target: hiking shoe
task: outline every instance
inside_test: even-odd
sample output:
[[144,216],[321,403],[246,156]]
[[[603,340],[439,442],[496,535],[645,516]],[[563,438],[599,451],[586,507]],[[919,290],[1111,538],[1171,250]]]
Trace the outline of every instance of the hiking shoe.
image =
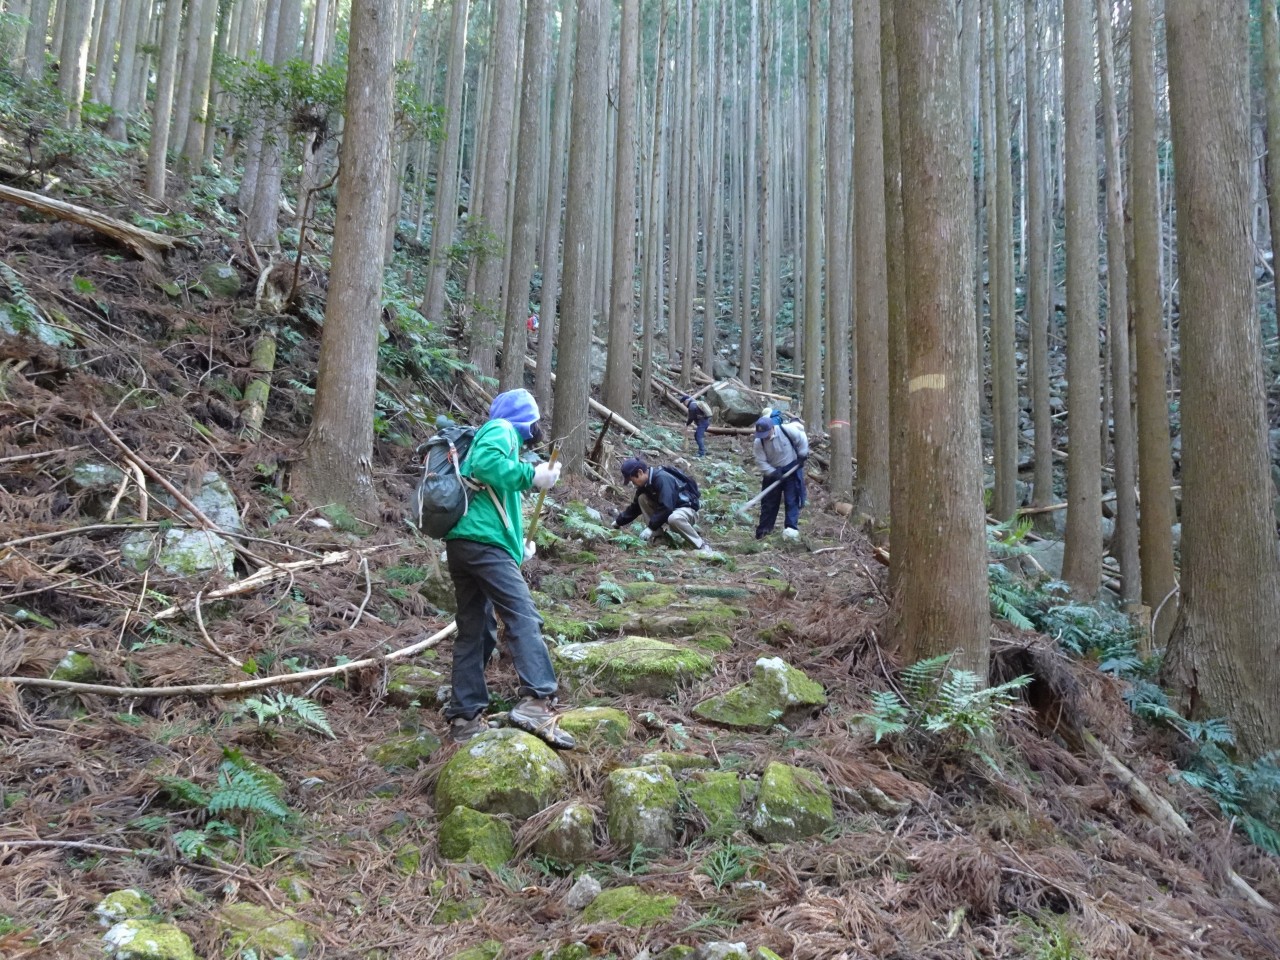
[[461,716],[452,718],[450,722],[449,736],[452,742],[462,744],[490,728],[483,715],[478,715],[469,719]]
[[513,726],[533,734],[557,749],[573,749],[576,745],[575,739],[568,733],[559,729],[557,717],[555,713],[555,699],[550,697],[546,698],[525,697],[510,710],[509,721]]
[[799,533],[797,529],[788,527],[783,530],[783,538],[794,540],[799,538]]
[[705,543],[694,552],[698,555],[705,557],[712,557],[717,556],[716,551],[711,548],[708,544]]

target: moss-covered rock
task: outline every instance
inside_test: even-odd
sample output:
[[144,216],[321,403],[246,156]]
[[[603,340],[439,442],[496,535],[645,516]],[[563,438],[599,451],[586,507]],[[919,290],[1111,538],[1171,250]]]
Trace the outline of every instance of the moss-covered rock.
[[664,851],[674,847],[679,795],[678,787],[669,767],[660,766],[625,768],[610,772],[605,789],[605,804],[610,839],[622,849],[630,851],[642,847],[648,851]]
[[559,816],[550,822],[536,841],[534,847],[536,853],[564,863],[589,863],[595,855],[597,822],[594,810],[584,803],[575,802],[566,806]]
[[740,778],[733,771],[695,771],[684,785],[685,794],[690,804],[707,819],[709,833],[719,835],[731,832],[739,825],[739,810],[743,802],[743,792]]
[[420,706],[429,707],[440,706],[439,689],[448,683],[448,679],[442,672],[422,665],[405,663],[394,666],[388,676],[386,695],[388,701],[394,705],[404,707],[415,703]]
[[825,705],[827,700],[822,686],[778,657],[757,659],[751,680],[728,691],[723,695],[711,698],[695,706],[693,712],[700,718],[719,725],[743,729],[767,730],[776,723],[792,721],[797,715]]
[[607,707],[583,707],[563,712],[559,717],[559,726],[573,736],[581,747],[601,743],[618,746],[624,744],[630,735],[631,719],[624,711]]
[[50,674],[51,679],[60,681],[84,683],[94,683],[98,678],[98,671],[93,661],[88,655],[75,651],[68,651]]
[[451,613],[456,613],[457,608],[456,597],[452,581],[448,576],[442,574],[440,577],[429,576],[419,584],[418,591],[425,599],[438,609]]
[[579,683],[590,682],[609,692],[618,694],[633,693],[656,697],[667,697],[676,693],[682,683],[708,676],[712,668],[712,659],[705,654],[648,637],[629,636],[619,640],[561,645],[552,652],[559,671],[565,679]]
[[223,299],[232,299],[239,293],[242,282],[240,275],[235,268],[225,263],[213,263],[204,267],[200,273],[201,282],[208,291],[212,298]]
[[634,766],[667,765],[674,773],[679,773],[689,770],[705,770],[714,769],[718,764],[711,758],[697,754],[679,753],[668,751],[659,751],[643,754]]
[[551,748],[532,735],[519,730],[508,728],[483,732],[456,752],[441,771],[436,788],[437,812],[443,817],[459,805],[485,813],[508,814],[520,820],[526,819],[554,802],[564,789],[568,778],[567,767]]
[[702,945],[695,953],[696,960],[751,960],[746,944],[741,942],[735,943],[720,941],[714,941]]
[[639,886],[625,886],[604,891],[581,913],[581,920],[585,923],[612,921],[631,927],[641,927],[667,919],[672,915],[679,900],[675,896],[646,894]]
[[776,762],[770,762],[762,776],[750,825],[751,832],[765,842],[789,842],[822,833],[834,824],[834,808],[830,793],[817,776],[810,771]]
[[542,611],[544,637],[559,638],[562,642],[573,643],[585,641],[595,636],[599,625],[594,621],[582,620],[571,612],[563,613],[556,611]]
[[110,893],[99,902],[95,908],[95,914],[103,926],[108,927],[127,919],[141,919],[150,917],[154,908],[154,899],[146,892],[131,888],[127,888]]
[[176,925],[143,919],[127,919],[112,926],[104,936],[104,945],[108,956],[115,960],[197,960],[190,938]]
[[488,940],[476,946],[464,950],[453,955],[452,960],[498,960],[502,953],[503,947],[502,942],[495,940]]
[[690,946],[682,945],[672,945],[655,956],[653,960],[686,960],[696,954],[696,949]]
[[496,869],[510,859],[514,853],[513,833],[509,825],[497,817],[476,811],[464,806],[455,806],[439,825],[439,850],[442,857],[455,862],[472,862]]
[[220,921],[229,931],[228,942],[236,952],[251,948],[260,958],[291,956],[300,960],[308,956],[314,943],[314,936],[306,924],[291,916],[255,904],[242,902],[228,905],[219,914]]
[[428,759],[441,745],[440,739],[426,730],[398,734],[381,743],[368,748],[369,759],[388,770],[414,770]]
[[682,592],[691,597],[708,597],[725,600],[750,598],[753,594],[751,590],[743,587],[708,584],[688,584],[681,587]]
[[607,633],[621,632],[657,637],[676,637],[723,631],[727,624],[748,615],[745,609],[717,603],[682,602],[648,609],[628,607],[603,613],[599,618],[600,630]]
[[732,638],[724,633],[712,632],[701,632],[688,638],[689,642],[702,649],[715,653],[729,649],[733,644]]
[[575,578],[557,574],[547,574],[541,577],[539,584],[540,591],[549,597],[561,600],[575,599],[579,594],[579,587]]
[[421,865],[422,851],[418,845],[410,843],[401,846],[396,849],[395,860],[397,868],[402,875],[409,876],[416,874]]

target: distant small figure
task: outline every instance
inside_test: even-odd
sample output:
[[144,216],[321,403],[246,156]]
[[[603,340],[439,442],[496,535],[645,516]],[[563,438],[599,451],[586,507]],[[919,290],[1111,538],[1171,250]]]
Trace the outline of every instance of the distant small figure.
[[538,315],[535,313],[531,313],[527,319],[526,325],[528,334],[532,335],[538,332],[540,323]]
[[647,525],[640,535],[640,539],[647,541],[665,525],[676,531],[702,555],[712,555],[713,551],[696,529],[700,499],[696,483],[682,473],[670,467],[651,468],[642,458],[632,457],[623,461],[620,468],[623,479],[636,487],[637,491],[631,504],[615,518],[614,525],[619,528],[626,527],[642,514]]
[[687,412],[686,431],[690,425],[695,425],[695,439],[699,457],[706,456],[705,441],[705,435],[711,420],[712,410],[709,404],[702,400],[692,398],[687,394],[681,396],[681,402],[685,404]]
[[756,464],[762,473],[762,490],[769,490],[761,502],[761,514],[755,537],[761,539],[773,531],[780,503],[785,499],[784,538],[798,539],[799,512],[806,502],[803,469],[809,453],[809,443],[803,428],[798,424],[779,425],[771,416],[761,416],[756,422],[753,449]]

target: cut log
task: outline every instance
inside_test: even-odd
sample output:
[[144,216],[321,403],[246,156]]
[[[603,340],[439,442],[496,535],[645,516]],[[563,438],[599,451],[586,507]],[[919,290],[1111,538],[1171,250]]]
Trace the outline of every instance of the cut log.
[[89,209],[27,191],[0,185],[0,200],[16,203],[60,219],[86,226],[115,240],[133,251],[148,262],[159,265],[164,253],[178,246],[187,246],[184,241],[140,228]]

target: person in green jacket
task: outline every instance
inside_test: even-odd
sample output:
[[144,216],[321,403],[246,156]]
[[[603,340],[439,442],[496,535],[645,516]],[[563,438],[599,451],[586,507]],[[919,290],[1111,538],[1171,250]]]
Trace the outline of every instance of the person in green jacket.
[[573,748],[574,739],[558,727],[554,699],[559,684],[541,630],[542,622],[518,567],[535,555],[533,542],[525,543],[520,495],[530,489],[549,490],[559,479],[561,465],[529,464],[519,459],[523,444],[541,439],[538,404],[528,390],[518,389],[498,394],[490,407],[490,419],[477,431],[460,472],[471,492],[466,512],[447,536],[447,563],[457,602],[457,628],[452,667],[452,695],[445,709],[453,742],[465,742],[488,727],[482,714],[490,702],[484,671],[497,646],[497,613],[506,627],[506,643],[519,679],[519,701],[510,713],[510,722],[559,748]]

